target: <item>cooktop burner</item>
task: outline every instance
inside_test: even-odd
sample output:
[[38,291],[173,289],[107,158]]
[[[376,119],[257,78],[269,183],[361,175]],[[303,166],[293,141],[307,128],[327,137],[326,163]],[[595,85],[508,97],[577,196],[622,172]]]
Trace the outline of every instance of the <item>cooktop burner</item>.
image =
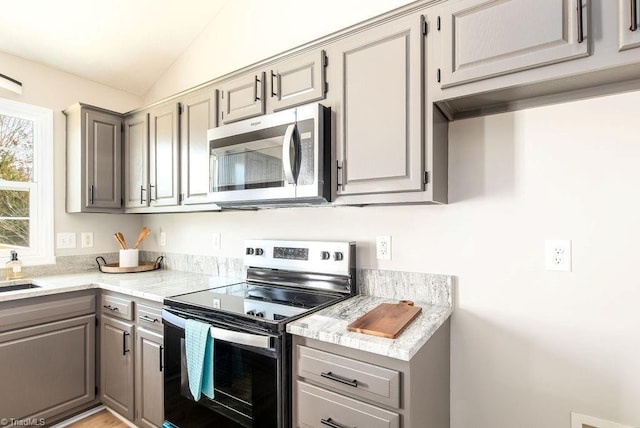
[[311,309],[339,300],[343,295],[335,293],[311,291],[275,286],[243,282],[222,287],[193,292],[168,298],[166,301],[206,310],[213,310],[241,316],[258,318],[269,321],[280,321],[304,313]]

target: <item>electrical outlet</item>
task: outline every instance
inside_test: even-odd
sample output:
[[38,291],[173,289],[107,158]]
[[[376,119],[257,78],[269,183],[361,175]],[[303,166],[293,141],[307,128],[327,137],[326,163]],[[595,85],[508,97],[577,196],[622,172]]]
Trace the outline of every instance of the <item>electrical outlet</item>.
[[81,247],[84,248],[90,248],[94,246],[93,241],[93,233],[91,232],[82,232],[81,235]]
[[164,247],[166,244],[166,234],[163,230],[163,232],[160,232],[160,237],[159,242],[160,240],[159,244]]
[[216,251],[221,249],[221,233],[219,232],[213,232],[212,237],[212,242],[213,250],[217,250]]
[[571,272],[571,240],[547,240],[545,243],[545,269],[549,271],[564,271]]
[[378,260],[391,260],[391,236],[376,236],[376,251]]
[[56,233],[56,249],[71,249],[76,248],[76,233]]

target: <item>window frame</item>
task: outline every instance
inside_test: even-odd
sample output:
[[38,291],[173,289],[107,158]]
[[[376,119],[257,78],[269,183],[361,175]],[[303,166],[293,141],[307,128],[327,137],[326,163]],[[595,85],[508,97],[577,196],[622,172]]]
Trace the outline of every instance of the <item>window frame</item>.
[[[0,97],[0,114],[29,120],[33,122],[33,181],[25,183],[0,180],[0,190],[29,190],[29,248],[18,252],[19,259],[26,265],[55,264],[55,259],[53,235],[54,231],[54,199],[53,192],[54,188],[53,165],[54,160],[53,145],[53,113],[51,109],[7,99]],[[10,258],[10,250],[0,250],[0,257],[1,269]]]

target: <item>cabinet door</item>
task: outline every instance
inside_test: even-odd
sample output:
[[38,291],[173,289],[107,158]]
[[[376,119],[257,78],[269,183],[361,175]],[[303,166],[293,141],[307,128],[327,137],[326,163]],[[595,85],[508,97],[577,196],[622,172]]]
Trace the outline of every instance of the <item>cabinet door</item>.
[[326,86],[325,70],[327,59],[325,51],[321,50],[289,59],[275,65],[270,71],[269,79],[270,79],[268,104],[270,111],[276,111],[306,103],[320,100],[325,98]]
[[136,375],[136,425],[146,427],[161,427],[164,421],[163,412],[163,388],[164,384],[163,373],[163,335],[149,331],[142,328],[137,328],[136,335],[136,365],[135,369]]
[[638,10],[640,7],[640,0],[618,0],[619,4],[619,50],[625,50],[640,47],[640,15]]
[[362,32],[341,41],[336,47],[338,52],[337,65],[340,72],[339,99],[336,104],[337,128],[336,156],[342,171],[338,176],[338,195],[349,195],[419,190],[423,189],[423,162],[422,105],[424,87],[423,66],[424,37],[422,33],[421,17],[413,15],[395,20]]
[[180,103],[169,103],[153,109],[150,113],[149,170],[150,177],[149,192],[150,206],[167,206],[178,205],[179,201],[179,115]]
[[122,142],[121,138],[122,124],[121,118],[113,116],[100,112],[86,110],[85,114],[86,146],[86,181],[88,185],[86,201],[86,207],[95,208],[122,208],[122,203],[121,163],[122,159]]
[[148,206],[148,182],[148,167],[149,163],[148,154],[149,138],[148,117],[148,113],[142,113],[125,119],[125,207],[128,208]]
[[239,120],[261,115],[265,113],[265,104],[264,100],[265,86],[265,72],[259,73],[250,73],[224,83],[220,91],[220,101],[219,105],[221,117],[221,124],[227,124]]
[[134,356],[133,324],[111,318],[103,315],[101,323],[101,398],[103,403],[130,420],[134,420]]
[[[443,88],[536,67],[560,62],[589,55],[587,32],[588,15],[586,8],[589,0],[461,0],[452,2],[444,7],[440,30],[443,34],[443,57],[441,73],[441,83]],[[578,12],[577,4],[582,4],[582,9]]]
[[49,418],[94,400],[95,393],[95,315],[93,314],[11,331],[0,334],[0,360],[2,364],[2,373],[0,385],[0,414],[4,418],[15,418],[19,420],[27,418]]
[[209,189],[209,144],[207,136],[207,130],[216,126],[217,110],[216,100],[218,90],[208,89],[206,91],[190,96],[184,100],[181,121],[181,147],[182,171],[181,190],[184,204],[204,203]]

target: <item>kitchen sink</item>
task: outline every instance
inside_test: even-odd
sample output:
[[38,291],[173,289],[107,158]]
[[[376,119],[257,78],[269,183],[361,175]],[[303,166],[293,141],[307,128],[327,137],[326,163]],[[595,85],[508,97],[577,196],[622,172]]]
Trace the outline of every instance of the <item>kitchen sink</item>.
[[0,286],[0,293],[5,292],[20,290],[30,289],[35,288],[40,288],[40,286],[28,283],[26,284],[21,284],[4,286]]

